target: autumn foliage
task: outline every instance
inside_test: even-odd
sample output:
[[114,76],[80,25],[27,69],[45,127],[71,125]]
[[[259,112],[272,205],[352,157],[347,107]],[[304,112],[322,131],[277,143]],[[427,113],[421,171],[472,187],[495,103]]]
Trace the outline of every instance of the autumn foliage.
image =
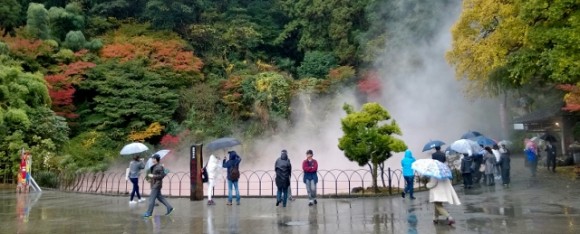
[[576,85],[566,84],[562,84],[564,85],[558,85],[557,88],[565,91],[568,92],[564,97],[564,102],[565,100],[566,106],[562,109],[567,111],[574,112],[580,111],[580,88]]
[[121,40],[115,39],[114,43],[104,46],[101,52],[101,57],[108,59],[116,58],[123,62],[139,58],[145,58],[149,59],[152,68],[169,68],[175,71],[184,72],[200,72],[203,66],[203,62],[190,51],[185,50],[183,42],[176,40],[158,40],[150,37],[141,36],[137,37],[126,38],[126,40]]
[[59,115],[69,119],[73,119],[79,117],[74,112],[76,109],[73,102],[73,98],[76,91],[74,85],[79,83],[82,78],[82,75],[85,74],[86,70],[97,66],[94,63],[81,61],[79,61],[66,65],[61,65],[60,68],[61,72],[59,73],[45,76],[45,80],[47,81],[49,92],[52,102],[52,110],[56,112]]
[[375,71],[368,71],[363,74],[362,79],[358,81],[357,87],[360,92],[366,94],[369,98],[374,99],[379,98],[381,94],[382,85],[378,73]]
[[161,134],[165,127],[163,126],[158,122],[153,122],[155,123],[150,124],[148,128],[142,131],[133,131],[129,134],[128,139],[128,140],[133,141],[142,141],[151,137],[156,136]]

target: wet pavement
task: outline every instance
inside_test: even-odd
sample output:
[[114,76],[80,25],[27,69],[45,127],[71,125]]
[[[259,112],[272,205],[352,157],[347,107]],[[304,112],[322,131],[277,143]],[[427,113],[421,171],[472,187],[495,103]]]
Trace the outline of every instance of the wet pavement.
[[371,198],[353,198],[319,199],[318,205],[309,208],[306,199],[299,199],[289,203],[287,208],[275,207],[275,198],[243,198],[240,206],[226,206],[225,198],[217,198],[215,206],[207,206],[205,201],[192,202],[185,198],[169,198],[170,202],[177,210],[169,216],[164,216],[165,209],[163,205],[156,207],[153,218],[146,219],[140,218],[146,208],[145,202],[129,206],[127,197],[108,196],[45,191],[40,194],[17,195],[12,189],[0,189],[0,233],[225,233],[448,233],[580,233],[580,182],[563,179],[540,168],[537,179],[531,179],[523,166],[523,158],[513,158],[512,163],[512,186],[504,189],[499,182],[493,187],[484,186],[465,191],[459,186],[455,187],[463,205],[458,206],[444,205],[457,222],[453,227],[441,224],[437,225],[432,224],[433,205],[428,202],[428,192],[416,192],[416,200],[403,199],[399,196]]

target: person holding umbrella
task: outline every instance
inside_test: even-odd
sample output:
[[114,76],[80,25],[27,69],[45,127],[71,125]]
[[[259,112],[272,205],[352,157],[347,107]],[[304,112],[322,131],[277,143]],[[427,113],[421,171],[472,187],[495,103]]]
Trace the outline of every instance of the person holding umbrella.
[[240,176],[239,169],[239,165],[242,159],[235,151],[229,151],[229,160],[223,159],[223,167],[227,169],[228,191],[228,201],[227,205],[232,205],[232,190],[235,189],[237,205],[240,205],[240,196],[238,184],[239,176]]
[[446,157],[445,153],[441,152],[441,148],[440,146],[436,146],[435,148],[435,152],[432,155],[432,159],[437,160],[443,163],[447,162],[446,161]]
[[[139,154],[135,154],[132,161],[131,161],[127,170],[126,180],[130,180],[133,186],[132,191],[130,195],[130,199],[129,204],[134,204],[138,202],[142,202],[146,200],[140,196],[139,189],[138,181],[139,175],[141,170],[145,169],[145,164],[143,160],[143,158],[141,158]],[[137,201],[133,200],[135,195],[137,195]]]
[[416,161],[412,154],[412,153],[408,148],[405,152],[404,158],[401,161],[401,163],[403,171],[403,178],[404,176],[406,186],[405,186],[404,190],[401,195],[404,199],[407,192],[408,193],[411,200],[417,199],[413,196],[414,184],[413,186],[414,178],[414,171],[412,168],[412,164]]
[[510,181],[510,172],[511,164],[510,151],[506,148],[505,144],[501,144],[500,153],[501,154],[499,163],[501,170],[501,175],[502,183],[504,187],[509,187]]
[[448,225],[452,225],[456,222],[454,220],[447,210],[443,207],[443,203],[447,203],[457,205],[462,205],[451,183],[450,179],[446,178],[438,179],[432,176],[430,180],[426,186],[429,190],[429,202],[434,204],[434,212],[433,223],[438,225],[439,221],[439,216],[445,216]]
[[547,143],[545,151],[547,152],[547,168],[550,172],[550,167],[552,168],[551,171],[555,173],[556,171],[556,160],[557,150],[555,146],[553,145],[551,141],[546,141]]
[[429,183],[426,185],[429,190],[429,202],[434,203],[434,214],[433,223],[439,223],[439,216],[445,216],[449,226],[455,223],[454,219],[451,216],[443,207],[443,203],[447,203],[451,204],[460,205],[461,203],[450,181],[453,177],[451,170],[447,165],[437,160],[429,159],[419,159],[414,162],[411,167],[420,174],[424,176],[430,177]]

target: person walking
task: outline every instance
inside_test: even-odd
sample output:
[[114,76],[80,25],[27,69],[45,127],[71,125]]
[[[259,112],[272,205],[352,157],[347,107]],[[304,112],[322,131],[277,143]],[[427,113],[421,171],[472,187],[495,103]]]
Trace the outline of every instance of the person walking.
[[530,169],[531,177],[536,177],[537,166],[538,162],[538,158],[536,149],[533,147],[526,147],[524,151],[524,152],[526,156],[526,166]]
[[306,154],[307,158],[302,162],[302,168],[304,172],[303,181],[305,184],[309,199],[309,206],[313,206],[313,205],[317,204],[316,195],[316,188],[318,180],[317,172],[318,166],[317,161],[313,157],[313,150],[307,150]]
[[435,152],[432,155],[432,159],[437,160],[443,163],[447,162],[446,161],[446,157],[445,153],[441,152],[441,148],[440,146],[436,146],[435,148]]
[[483,163],[483,156],[485,155],[485,151],[483,146],[481,146],[482,150],[481,151],[470,156],[472,158],[474,167],[472,168],[474,169],[472,172],[473,179],[472,179],[475,184],[479,184],[482,178],[484,178],[485,179],[482,172],[480,170],[481,166]]
[[502,183],[504,187],[509,187],[510,181],[510,171],[511,165],[510,167],[511,161],[510,152],[506,147],[505,145],[501,145],[500,152],[500,160],[498,164],[500,165],[501,171],[501,175]]
[[452,225],[456,222],[444,207],[443,208],[443,203],[448,203],[454,205],[460,205],[461,203],[449,179],[441,179],[431,178],[428,184],[426,185],[429,190],[429,202],[434,204],[434,212],[433,223],[438,225],[439,221],[439,216],[443,216],[447,218],[446,219],[448,225]]
[[278,206],[281,202],[284,208],[287,204],[288,195],[288,191],[290,184],[290,179],[292,168],[291,164],[288,158],[287,151],[282,149],[281,156],[275,161],[275,170],[276,176],[275,180],[277,188],[277,197],[276,206]]
[[490,147],[485,147],[486,152],[484,158],[485,168],[484,173],[486,177],[486,181],[488,186],[492,186],[495,185],[494,173],[496,172],[495,165],[496,167],[497,162],[492,150]]
[[212,199],[212,197],[216,180],[218,179],[221,173],[222,163],[216,156],[212,154],[209,159],[207,164],[204,170],[206,170],[208,177],[208,200],[207,204],[210,205],[215,205],[215,203]]
[[414,171],[411,167],[412,163],[416,161],[412,154],[412,153],[408,148],[405,152],[404,158],[401,161],[401,163],[403,171],[403,175],[405,182],[406,185],[403,192],[401,194],[404,199],[407,192],[408,193],[411,200],[417,199],[413,196],[414,186],[413,184],[414,180]]
[[239,165],[242,159],[235,151],[229,151],[229,161],[224,158],[223,163],[223,167],[227,169],[228,191],[228,201],[227,205],[232,205],[232,190],[235,189],[236,201],[237,205],[240,205],[240,195],[239,191],[238,182],[240,174],[239,169]]
[[473,185],[472,174],[474,170],[473,158],[467,154],[463,154],[461,159],[461,163],[460,170],[462,174],[464,186],[465,189],[471,189]]
[[[547,154],[547,163],[546,163],[548,171],[556,172],[556,162],[557,150],[555,146],[553,145],[551,141],[547,141],[546,149],[545,150]],[[550,167],[552,168],[550,171]]]
[[143,216],[145,218],[151,217],[154,209],[156,199],[166,206],[167,211],[165,215],[171,214],[174,210],[174,209],[161,193],[162,185],[162,181],[166,174],[165,169],[160,163],[159,165],[160,159],[160,155],[156,154],[152,156],[153,161],[153,165],[150,170],[152,172],[147,176],[151,178],[151,192],[149,200],[148,208],[146,212]]
[[[139,191],[139,183],[138,179],[140,175],[140,171],[144,169],[145,168],[145,164],[142,159],[139,155],[135,155],[130,163],[128,168],[127,169],[127,174],[126,179],[130,180],[133,186],[132,191],[130,195],[130,199],[129,204],[134,204],[138,202],[142,202],[146,200],[145,199],[141,197],[141,195]],[[134,198],[136,194],[137,195],[137,199],[135,202]]]

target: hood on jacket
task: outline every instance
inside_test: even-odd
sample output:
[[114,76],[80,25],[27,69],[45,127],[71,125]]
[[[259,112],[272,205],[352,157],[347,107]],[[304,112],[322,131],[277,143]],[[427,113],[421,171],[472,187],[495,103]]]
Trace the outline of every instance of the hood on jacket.
[[281,157],[279,157],[283,160],[288,160],[288,157],[287,152],[283,151],[281,154]]
[[405,156],[403,157],[408,158],[414,158],[410,149],[407,149],[405,152]]
[[234,160],[238,158],[239,157],[237,153],[235,152],[237,151],[230,151],[228,152],[229,156],[229,160]]

